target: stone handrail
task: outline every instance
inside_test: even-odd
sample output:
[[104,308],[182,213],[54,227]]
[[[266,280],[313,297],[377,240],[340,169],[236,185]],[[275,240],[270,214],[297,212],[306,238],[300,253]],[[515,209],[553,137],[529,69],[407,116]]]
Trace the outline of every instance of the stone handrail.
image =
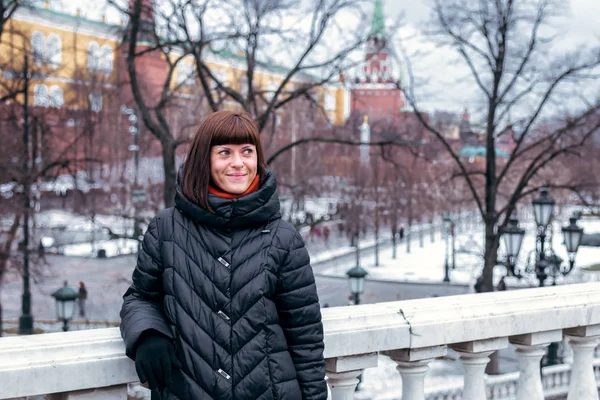
[[[358,377],[363,370],[377,365],[378,354],[388,355],[396,364],[402,380],[402,400],[425,400],[424,379],[429,361],[446,354],[448,347],[458,352],[465,368],[462,400],[486,399],[486,381],[484,371],[490,353],[514,343],[521,364],[515,399],[540,400],[544,398],[539,363],[547,344],[568,338],[573,349],[573,358],[568,399],[598,399],[593,361],[596,340],[600,334],[600,283],[587,283],[513,291],[465,295],[323,309],[325,352],[328,380],[333,400],[353,399]],[[0,339],[0,399],[56,393],[48,399],[126,399],[126,384],[137,381],[134,365],[124,354],[124,347],[117,328],[4,338]]]

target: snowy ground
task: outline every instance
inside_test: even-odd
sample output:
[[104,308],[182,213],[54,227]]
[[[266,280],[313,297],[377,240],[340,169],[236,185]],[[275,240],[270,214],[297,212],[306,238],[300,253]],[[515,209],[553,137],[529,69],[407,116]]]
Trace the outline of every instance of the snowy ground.
[[[405,243],[398,244],[396,260],[392,258],[393,250],[388,248],[381,251],[379,265],[375,266],[372,259],[362,262],[362,266],[369,272],[367,279],[378,280],[412,282],[442,282],[444,275],[445,252],[446,246],[445,241],[440,240],[440,235],[436,233],[435,242],[431,244],[429,234],[424,239],[424,247],[418,247],[418,241],[413,240],[410,253],[405,252]],[[472,285],[482,269],[482,258],[483,226],[478,226],[474,231],[466,233],[458,233],[456,239],[456,254],[455,261],[456,269],[450,271],[451,283]],[[568,277],[557,277],[557,285],[562,283],[600,280],[600,274],[583,271],[582,268],[588,267],[600,263],[600,248],[588,247],[580,247],[576,259],[576,268]],[[535,226],[533,222],[520,224],[526,231],[518,262],[520,266],[526,265],[529,256],[533,262],[535,247]],[[555,252],[565,260],[568,260],[560,229],[561,224],[557,221],[553,226],[553,234],[552,241]],[[320,271],[318,275],[331,276],[344,276],[350,265],[346,263],[341,263]],[[510,286],[538,286],[535,276],[530,274],[521,281],[509,277],[506,282]],[[314,261],[324,259],[351,251],[352,247],[343,247],[320,253],[311,259]],[[584,221],[580,223],[588,233],[600,231],[600,221]],[[495,278],[496,284],[505,274],[505,268],[500,266],[495,269]],[[505,253],[504,246],[501,242],[500,257]],[[449,263],[451,266],[452,254],[449,250]]]

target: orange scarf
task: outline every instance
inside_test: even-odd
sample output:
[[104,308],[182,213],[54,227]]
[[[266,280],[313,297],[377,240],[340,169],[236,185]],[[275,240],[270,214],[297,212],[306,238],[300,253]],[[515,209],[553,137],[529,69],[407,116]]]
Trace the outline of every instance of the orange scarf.
[[246,191],[240,194],[232,194],[224,191],[210,184],[209,183],[208,191],[209,193],[225,199],[236,199],[244,196],[254,192],[259,189],[259,182],[260,178],[258,174],[257,174]]

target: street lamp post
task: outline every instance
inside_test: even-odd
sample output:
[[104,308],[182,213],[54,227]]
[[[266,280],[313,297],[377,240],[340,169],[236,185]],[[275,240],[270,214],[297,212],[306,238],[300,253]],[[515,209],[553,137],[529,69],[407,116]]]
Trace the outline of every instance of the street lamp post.
[[[348,280],[350,291],[352,295],[354,305],[360,304],[360,296],[364,291],[364,282],[365,278],[369,273],[364,269],[358,265],[357,265],[346,272]],[[360,383],[362,382],[362,372],[358,378],[358,383],[355,389],[355,392],[359,390]]]
[[64,281],[63,287],[55,291],[52,295],[56,301],[56,307],[57,319],[63,321],[62,331],[68,331],[69,327],[68,322],[74,317],[75,309],[75,304],[76,300],[79,296],[79,293],[72,288],[68,287],[67,281]]
[[443,282],[450,282],[449,271],[449,244],[448,242],[450,230],[452,222],[450,218],[448,213],[445,213],[443,220],[443,227],[445,235],[445,252],[444,273],[444,277]]
[[539,191],[539,197],[533,200],[532,203],[537,230],[537,244],[536,248],[537,252],[536,275],[539,281],[539,286],[543,287],[548,276],[547,273],[548,262],[546,261],[545,250],[546,231],[551,219],[555,201],[549,196],[547,188],[541,188]]
[[[138,216],[139,209],[138,205],[144,201],[146,196],[145,191],[139,190],[138,186],[139,174],[139,152],[140,148],[139,143],[139,132],[138,119],[134,109],[133,108],[129,108],[123,104],[120,108],[121,113],[128,116],[128,119],[131,124],[128,131],[134,136],[134,143],[128,147],[128,150],[134,153],[134,180],[132,194],[132,202],[134,209],[134,220],[133,235],[135,238],[139,238],[142,232],[139,223],[139,214]],[[138,251],[139,249],[139,243],[138,245]]]
[[354,304],[356,305],[360,304],[360,294],[362,294],[364,290],[364,280],[368,273],[367,271],[358,265],[345,272],[348,278],[350,292],[351,292]]
[[[570,224],[562,228],[564,242],[569,258],[569,264],[567,268],[563,268],[563,259],[555,254],[550,243],[550,253],[547,257],[545,247],[546,231],[551,219],[555,201],[549,196],[547,188],[541,188],[539,197],[532,201],[537,232],[536,239],[536,254],[535,263],[532,270],[529,264],[522,271],[527,272],[534,272],[539,282],[538,286],[543,287],[547,278],[551,275],[553,279],[553,285],[555,285],[558,274],[567,275],[573,270],[576,254],[583,235],[583,229],[576,224],[577,218],[570,218]],[[508,225],[502,232],[504,239],[507,255],[506,266],[508,275],[512,275],[520,279],[524,276],[517,270],[516,261],[522,242],[525,231],[518,227],[518,222],[516,218],[511,218]],[[546,365],[553,365],[558,364],[558,343],[553,343],[548,346],[548,352],[546,358]]]
[[23,134],[24,156],[24,171],[22,183],[23,185],[24,207],[23,218],[23,240],[21,244],[23,253],[23,276],[22,313],[19,319],[19,334],[33,334],[33,316],[31,312],[30,270],[29,269],[29,220],[31,205],[31,193],[30,170],[31,165],[29,147],[29,130],[28,95],[30,74],[27,53],[24,58],[23,75],[24,80],[23,113]]
[[451,242],[452,256],[452,260],[451,264],[453,271],[456,267],[456,231],[457,225],[453,222],[451,222],[450,227]]

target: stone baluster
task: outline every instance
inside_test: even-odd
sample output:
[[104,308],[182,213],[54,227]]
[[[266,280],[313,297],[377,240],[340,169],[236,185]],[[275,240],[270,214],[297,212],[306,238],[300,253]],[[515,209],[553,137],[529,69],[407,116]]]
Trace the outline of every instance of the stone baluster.
[[489,361],[489,355],[499,349],[508,347],[508,338],[493,338],[491,339],[455,344],[451,346],[460,356],[462,362],[464,367],[464,386],[462,400],[486,400],[485,368]]
[[562,348],[563,349],[562,353],[562,357],[563,363],[568,364],[572,364],[573,362],[573,352],[571,346],[569,342],[569,338],[565,335],[563,339]]
[[519,359],[519,373],[518,388],[516,400],[545,400],[540,370],[540,362],[545,353],[545,349],[550,343],[562,340],[562,330],[549,331],[520,335],[511,337],[509,341],[517,347],[517,355]]
[[391,358],[397,365],[397,369],[402,378],[402,400],[425,400],[424,387],[424,379],[428,369],[428,364],[435,358],[447,355],[447,346],[435,346],[425,348],[409,349],[396,350],[381,352],[385,355]]
[[326,370],[327,380],[331,393],[332,400],[353,400],[356,387],[359,381],[358,378],[365,368],[377,367],[378,353],[369,353],[360,355],[334,358],[326,360]]
[[567,400],[577,400],[581,399],[592,400],[598,400],[599,398],[594,372],[593,361],[595,348],[600,334],[600,325],[593,325],[567,329],[566,328],[565,333],[568,337],[573,353],[573,358],[571,374],[571,378]]

